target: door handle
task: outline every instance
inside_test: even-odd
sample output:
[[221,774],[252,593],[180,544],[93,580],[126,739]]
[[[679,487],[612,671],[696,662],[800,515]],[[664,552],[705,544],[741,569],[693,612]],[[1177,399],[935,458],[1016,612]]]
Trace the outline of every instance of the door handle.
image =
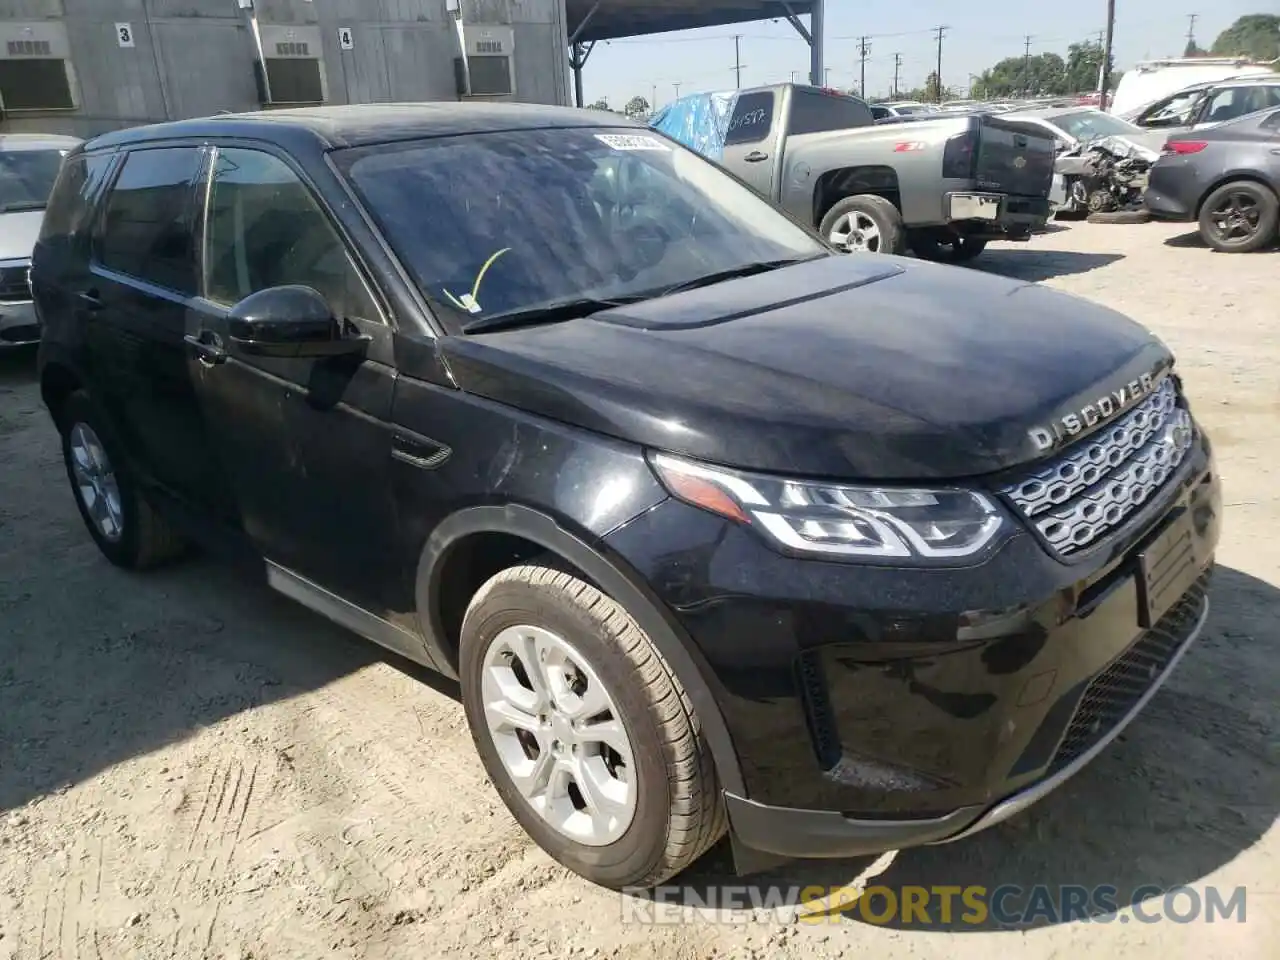
[[228,354],[217,335],[206,330],[197,335],[185,335],[183,340],[195,353],[201,362],[211,366],[223,363],[227,359]]
[[95,289],[78,292],[78,297],[85,309],[94,312],[101,310],[104,305]]
[[756,163],[764,161],[768,159],[769,155],[758,150],[746,155],[743,159],[745,162],[752,163]]

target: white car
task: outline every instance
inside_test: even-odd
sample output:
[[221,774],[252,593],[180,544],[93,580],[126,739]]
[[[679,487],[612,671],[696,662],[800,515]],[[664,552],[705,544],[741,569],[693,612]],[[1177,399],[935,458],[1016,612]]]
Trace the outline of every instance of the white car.
[[80,141],[76,138],[54,135],[0,134],[0,349],[38,342],[40,331],[28,283],[31,254],[42,224],[45,208],[64,156]]

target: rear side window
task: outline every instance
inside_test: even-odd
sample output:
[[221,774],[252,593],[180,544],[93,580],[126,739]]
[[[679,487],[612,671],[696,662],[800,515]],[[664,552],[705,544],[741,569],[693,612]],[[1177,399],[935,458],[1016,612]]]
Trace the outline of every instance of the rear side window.
[[871,106],[870,109],[873,119],[877,120],[889,117],[890,113],[887,108],[880,106]]
[[92,197],[110,167],[111,155],[98,154],[86,156],[82,155],[67,159],[63,164],[49,200],[42,222],[40,237],[42,241],[71,237],[89,225]]
[[851,97],[802,91],[796,91],[793,95],[788,131],[789,135],[798,135],[848,129],[869,125],[874,121],[871,112],[864,103]]
[[139,150],[130,153],[107,199],[95,246],[96,258],[103,267],[189,296],[196,292],[197,280],[193,226],[192,184],[200,165],[200,153],[196,147]]
[[725,145],[744,144],[758,142],[767,138],[772,127],[775,97],[773,91],[762,91],[741,95],[737,100],[725,137]]
[[1265,117],[1259,125],[1261,130],[1269,131],[1274,134],[1280,135],[1280,109]]

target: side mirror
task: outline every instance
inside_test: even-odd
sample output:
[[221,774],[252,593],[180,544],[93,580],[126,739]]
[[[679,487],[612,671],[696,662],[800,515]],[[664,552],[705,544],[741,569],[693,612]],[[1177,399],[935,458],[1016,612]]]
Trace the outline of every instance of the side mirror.
[[228,331],[231,344],[246,355],[281,358],[323,358],[363,353],[371,339],[366,335],[346,331],[323,296],[312,288],[299,285],[287,285],[262,290],[247,296],[233,307],[228,315]]

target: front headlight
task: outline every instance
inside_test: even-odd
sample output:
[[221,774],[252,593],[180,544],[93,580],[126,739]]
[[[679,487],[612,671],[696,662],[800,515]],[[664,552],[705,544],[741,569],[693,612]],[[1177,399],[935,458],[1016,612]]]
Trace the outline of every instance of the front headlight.
[[712,467],[664,454],[652,454],[651,461],[664,486],[675,498],[751,526],[776,544],[792,552],[865,558],[896,558],[955,559],[977,555],[994,540],[1006,521],[997,506],[983,493],[961,489],[918,489],[849,485],[772,477]]

